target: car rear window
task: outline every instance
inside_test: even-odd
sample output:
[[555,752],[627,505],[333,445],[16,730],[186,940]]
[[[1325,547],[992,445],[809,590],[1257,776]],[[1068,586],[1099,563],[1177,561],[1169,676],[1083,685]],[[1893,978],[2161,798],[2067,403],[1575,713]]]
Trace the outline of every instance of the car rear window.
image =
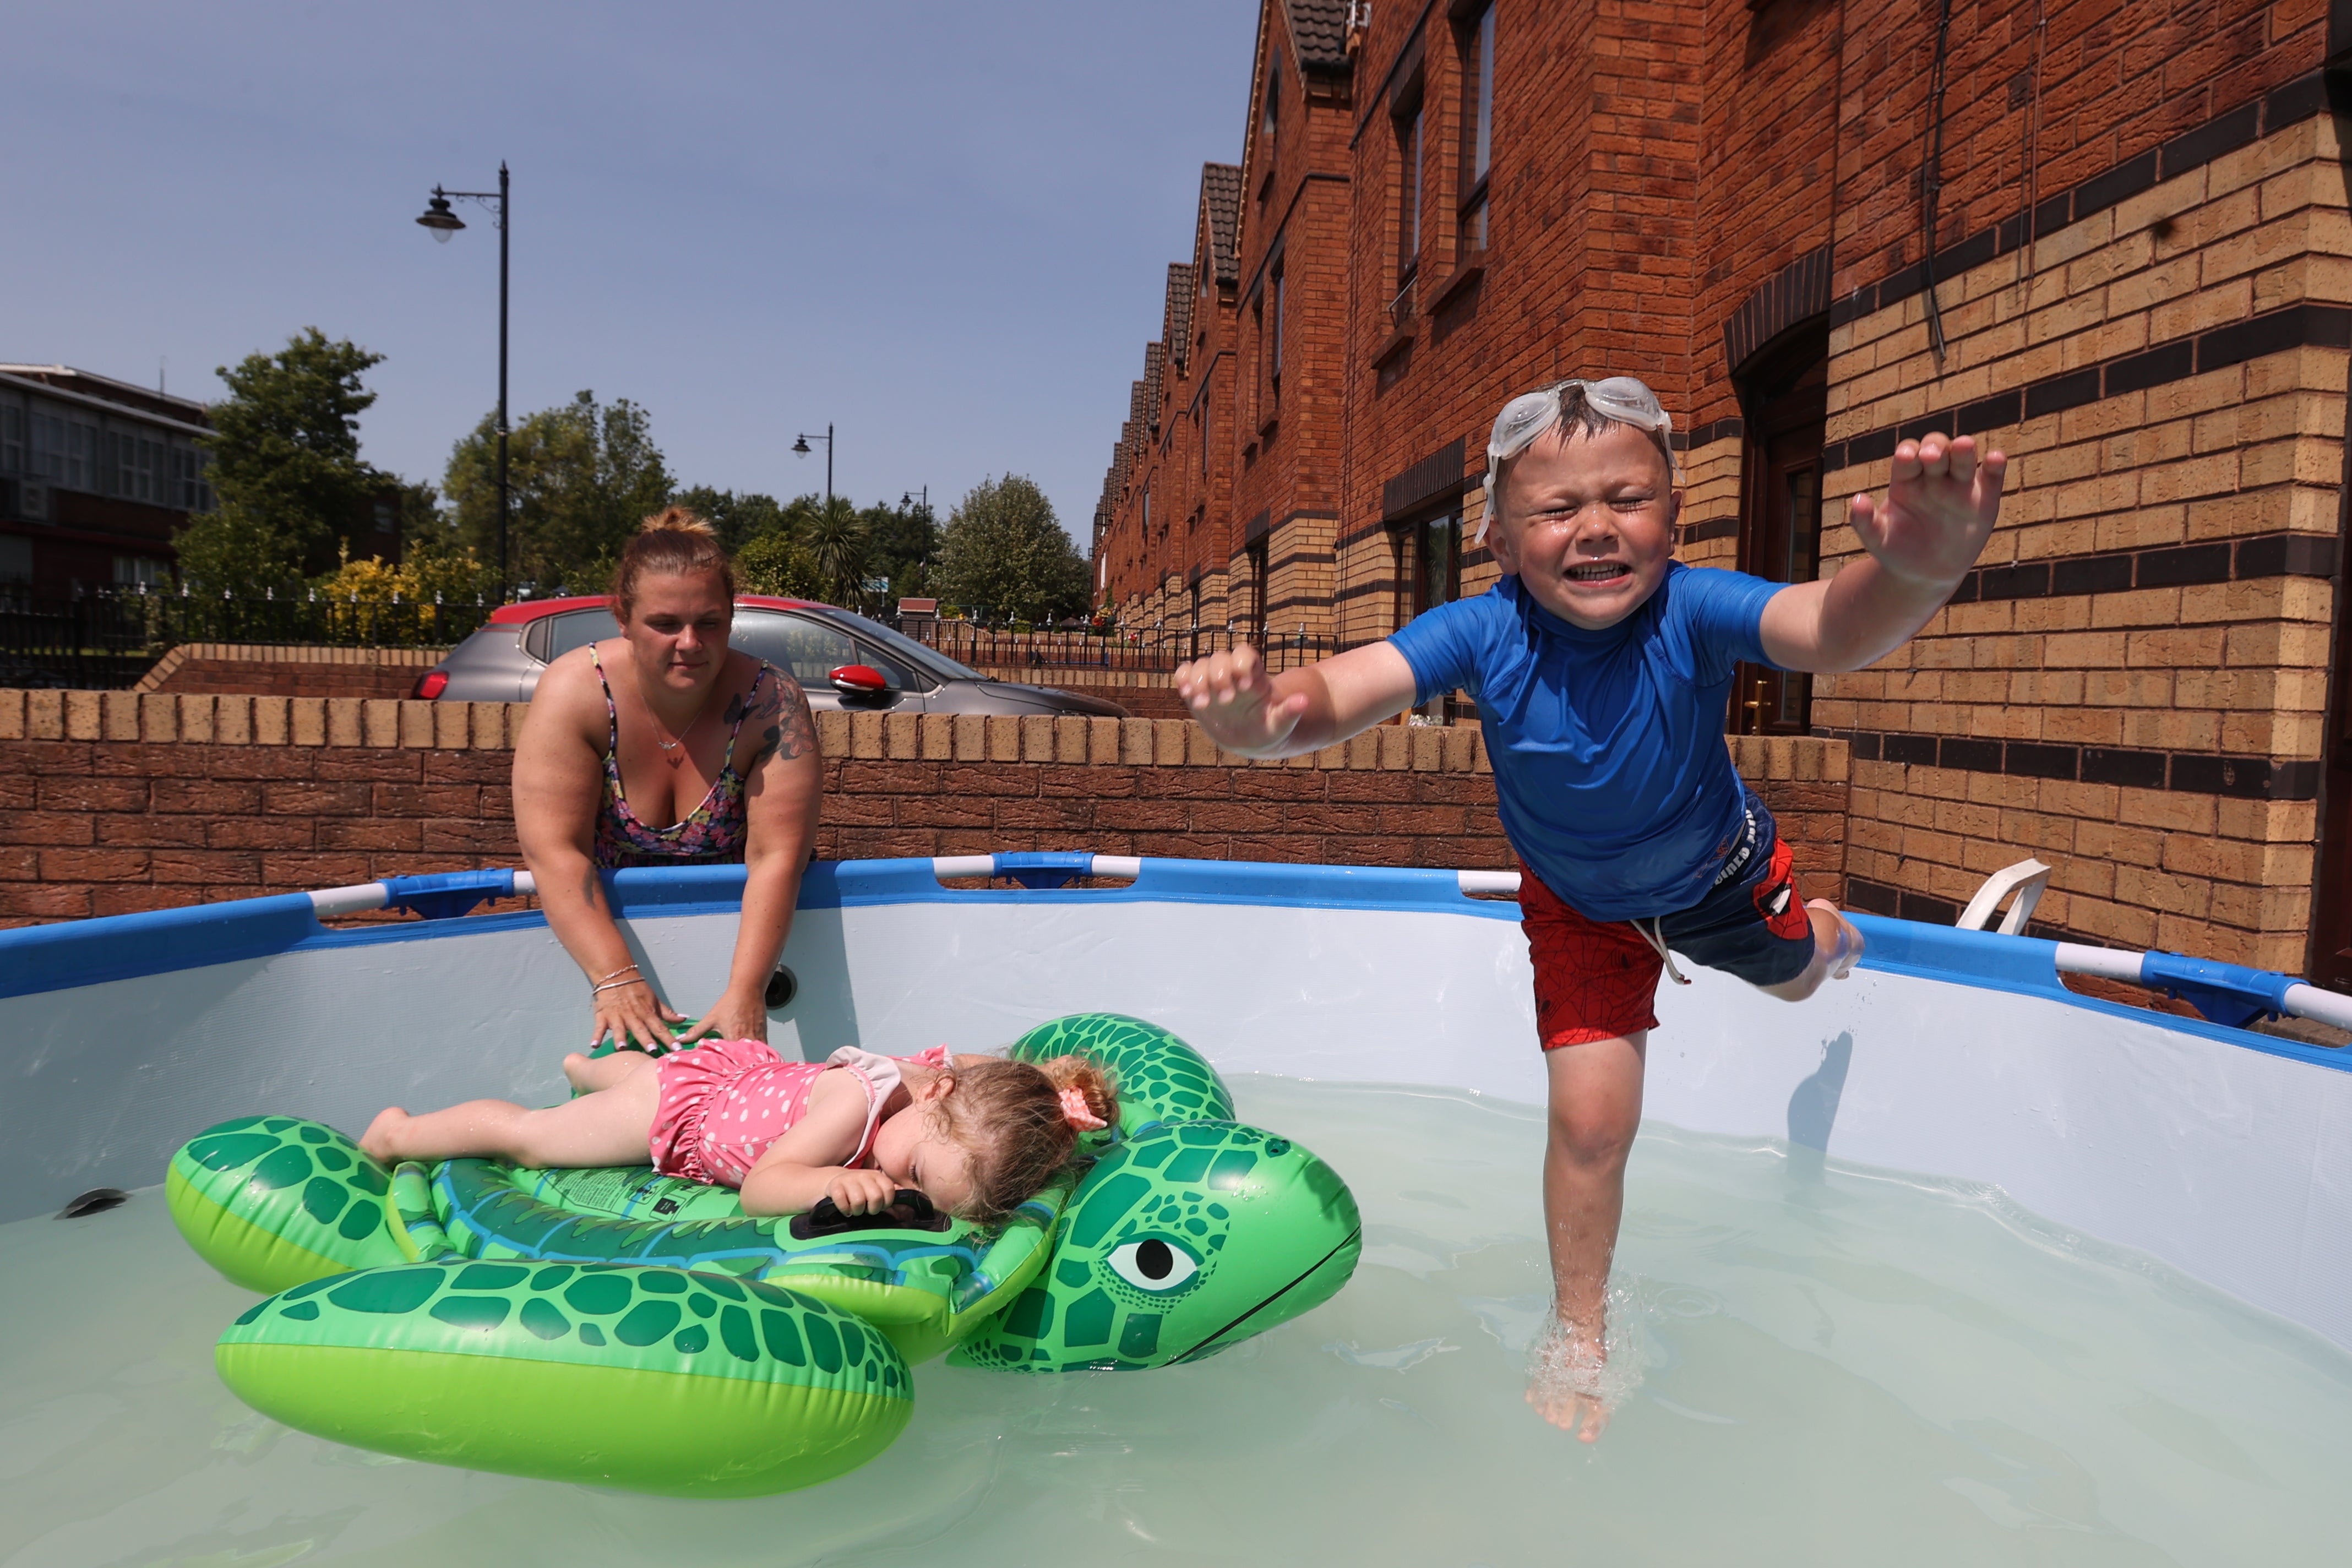
[[548,664],[582,646],[618,635],[618,628],[610,609],[601,606],[549,616],[527,644],[528,651]]

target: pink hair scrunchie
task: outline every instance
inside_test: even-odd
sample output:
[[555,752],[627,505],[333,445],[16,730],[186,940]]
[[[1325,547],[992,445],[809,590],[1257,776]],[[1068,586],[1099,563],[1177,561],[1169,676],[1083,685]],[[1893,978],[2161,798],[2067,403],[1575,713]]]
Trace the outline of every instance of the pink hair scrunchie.
[[1108,1124],[1092,1112],[1081,1089],[1074,1086],[1060,1089],[1057,1098],[1066,1118],[1072,1126],[1081,1131],[1104,1129]]

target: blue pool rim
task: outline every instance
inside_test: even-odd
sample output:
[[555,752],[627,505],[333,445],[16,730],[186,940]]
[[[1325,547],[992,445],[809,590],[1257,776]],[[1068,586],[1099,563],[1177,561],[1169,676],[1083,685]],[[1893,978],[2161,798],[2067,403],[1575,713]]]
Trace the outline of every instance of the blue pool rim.
[[[1455,870],[1179,858],[1141,858],[1133,880],[1123,887],[950,889],[927,858],[813,862],[803,877],[798,908],[820,910],[907,904],[1028,904],[1078,899],[1104,903],[1178,903],[1443,914],[1517,921],[1516,900],[1466,896]],[[320,924],[310,894],[291,893],[0,931],[0,999],[290,953],[545,928],[538,910],[444,916],[334,929]],[[2335,1070],[2352,1071],[2352,1049],[2336,1049],[2090,997],[2064,987],[2054,964],[2058,943],[2042,939],[1933,925],[1848,910],[1868,942],[1864,969],[2043,998]],[[604,874],[613,907],[625,920],[732,913],[739,909],[746,873],[741,865],[630,868]],[[512,896],[512,870],[389,879],[395,904],[405,889],[424,901],[459,889],[485,898]],[[1083,874],[1087,855],[1001,855],[1000,867],[1053,860]]]

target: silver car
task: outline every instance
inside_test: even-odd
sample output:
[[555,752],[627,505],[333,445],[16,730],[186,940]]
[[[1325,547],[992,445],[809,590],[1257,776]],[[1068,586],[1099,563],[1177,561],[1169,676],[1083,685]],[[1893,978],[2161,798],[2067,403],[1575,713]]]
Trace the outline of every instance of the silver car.
[[[1066,690],[995,680],[872,620],[831,605],[762,595],[738,595],[730,645],[787,671],[802,684],[814,710],[1125,718],[1129,711],[1115,702]],[[446,700],[529,701],[546,666],[573,647],[618,635],[607,599],[596,595],[506,605],[416,681],[415,698]]]

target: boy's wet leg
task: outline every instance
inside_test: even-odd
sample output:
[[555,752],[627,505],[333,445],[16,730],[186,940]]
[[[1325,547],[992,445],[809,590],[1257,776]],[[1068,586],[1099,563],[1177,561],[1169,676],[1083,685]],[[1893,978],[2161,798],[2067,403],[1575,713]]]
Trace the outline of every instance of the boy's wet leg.
[[1546,1053],[1549,1110],[1544,1178],[1547,1234],[1555,1288],[1554,1316],[1531,1359],[1528,1400],[1546,1419],[1588,1442],[1597,1440],[1611,1414],[1602,1398],[1600,1374],[1606,1362],[1606,1315],[1608,1283],[1622,1207],[1625,1165],[1640,1120],[1646,1030],[1622,1037],[1557,1047]]

